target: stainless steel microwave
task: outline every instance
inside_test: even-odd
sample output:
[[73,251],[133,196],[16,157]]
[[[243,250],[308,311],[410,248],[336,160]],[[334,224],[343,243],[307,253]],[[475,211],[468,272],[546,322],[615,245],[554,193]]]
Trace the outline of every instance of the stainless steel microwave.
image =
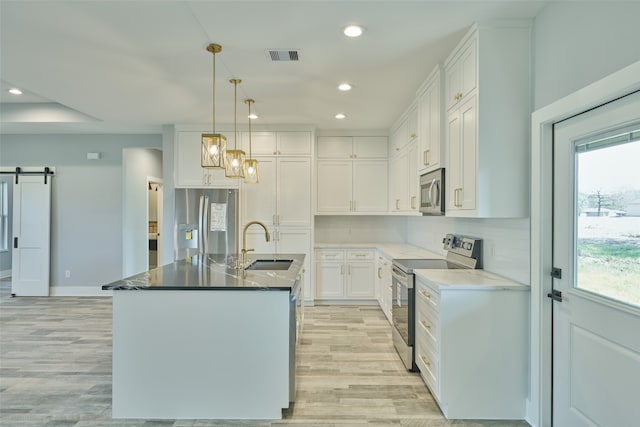
[[420,212],[424,215],[444,215],[445,211],[445,172],[444,167],[430,172],[429,172],[420,176]]

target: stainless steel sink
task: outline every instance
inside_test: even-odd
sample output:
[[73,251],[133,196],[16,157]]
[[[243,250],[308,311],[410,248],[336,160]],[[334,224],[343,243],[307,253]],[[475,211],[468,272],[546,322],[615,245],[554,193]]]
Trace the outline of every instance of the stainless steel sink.
[[245,270],[288,270],[292,264],[293,260],[287,259],[259,259],[252,262],[252,263],[245,267]]

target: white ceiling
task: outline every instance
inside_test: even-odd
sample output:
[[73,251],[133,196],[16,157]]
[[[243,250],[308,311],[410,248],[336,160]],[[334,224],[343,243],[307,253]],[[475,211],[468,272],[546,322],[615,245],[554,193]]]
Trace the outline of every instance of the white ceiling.
[[[387,129],[410,103],[419,85],[438,62],[442,62],[473,22],[500,19],[532,19],[549,1],[502,0],[498,1],[306,1],[106,1],[52,0],[48,1],[0,0],[0,33],[1,133],[160,132],[162,124],[212,124],[212,55],[204,49],[211,41],[224,46],[217,56],[216,123],[233,123],[233,87],[227,80],[238,77],[244,81],[238,88],[238,122],[246,124],[246,96],[256,99],[253,109],[261,117],[253,125],[305,124],[324,129]],[[301,49],[300,62],[268,62],[265,49]],[[353,22],[365,26],[365,33],[360,39],[347,39],[340,30]],[[351,92],[338,92],[337,85],[345,80],[355,86]],[[18,98],[7,93],[8,87],[20,87],[26,94]],[[333,117],[340,111],[348,116],[340,121]]]

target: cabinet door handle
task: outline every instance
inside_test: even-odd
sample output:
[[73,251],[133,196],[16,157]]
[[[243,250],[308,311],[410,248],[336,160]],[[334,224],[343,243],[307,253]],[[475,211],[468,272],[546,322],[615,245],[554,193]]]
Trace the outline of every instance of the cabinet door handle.
[[382,268],[380,267],[378,267],[378,274],[377,274],[379,279],[382,279]]
[[340,274],[343,275],[344,275],[344,267],[343,263],[340,267]]
[[429,299],[431,299],[431,295],[427,292],[423,290],[421,290],[418,292],[426,298]]
[[353,154],[353,157],[354,159],[357,158],[357,154]]
[[396,210],[399,210],[399,204],[400,200],[398,199],[396,199],[396,204],[395,202]]
[[349,264],[348,267],[348,275],[351,275],[351,264]]
[[416,196],[411,196],[411,209],[416,209],[415,203],[416,199]]
[[424,327],[429,330],[431,330],[431,325],[425,321],[423,320],[420,322],[423,326]]
[[421,355],[420,356],[421,360],[425,363],[426,366],[430,367],[430,363],[429,361],[425,356]]
[[357,210],[356,205],[356,200],[353,200],[353,211],[355,212]]

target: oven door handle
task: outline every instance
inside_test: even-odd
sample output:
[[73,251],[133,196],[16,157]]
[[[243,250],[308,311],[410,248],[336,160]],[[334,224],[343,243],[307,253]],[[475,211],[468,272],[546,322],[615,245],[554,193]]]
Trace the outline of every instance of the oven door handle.
[[392,277],[394,278],[409,288],[412,288],[412,283],[408,283],[410,282],[409,277],[396,267],[394,267],[396,266],[392,267]]

